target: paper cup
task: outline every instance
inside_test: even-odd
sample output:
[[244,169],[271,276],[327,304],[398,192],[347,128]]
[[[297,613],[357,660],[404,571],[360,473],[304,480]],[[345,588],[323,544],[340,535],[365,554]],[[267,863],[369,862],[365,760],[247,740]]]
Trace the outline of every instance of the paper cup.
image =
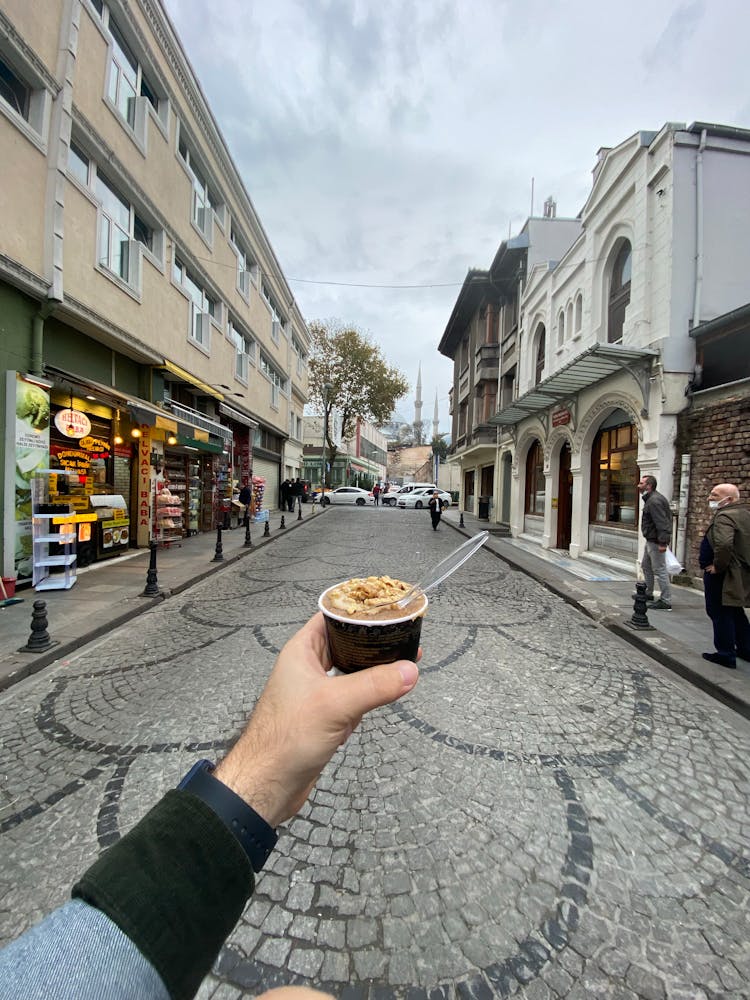
[[350,673],[380,664],[389,663],[404,659],[416,661],[419,647],[423,617],[427,610],[428,600],[424,594],[419,610],[408,615],[391,619],[371,620],[353,619],[328,609],[322,602],[327,593],[342,584],[337,584],[322,593],[318,601],[326,622],[332,665],[343,673]]

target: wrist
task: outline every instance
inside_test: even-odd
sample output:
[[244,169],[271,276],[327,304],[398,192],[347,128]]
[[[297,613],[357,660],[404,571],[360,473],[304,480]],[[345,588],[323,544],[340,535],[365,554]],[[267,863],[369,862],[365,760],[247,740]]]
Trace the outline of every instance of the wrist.
[[278,782],[264,774],[263,767],[245,759],[240,762],[231,753],[218,763],[213,773],[215,778],[237,795],[275,830],[289,816],[284,808],[284,798]]

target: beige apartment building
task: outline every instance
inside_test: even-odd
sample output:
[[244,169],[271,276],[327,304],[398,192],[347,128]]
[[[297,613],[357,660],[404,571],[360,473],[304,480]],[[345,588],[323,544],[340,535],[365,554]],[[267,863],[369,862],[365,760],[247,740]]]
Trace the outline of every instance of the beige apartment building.
[[[6,451],[2,475],[2,575],[30,578],[37,558],[32,519],[40,503],[61,504],[78,515],[78,564],[156,541],[171,543],[230,521],[231,496],[252,474],[258,510],[277,506],[279,477],[302,474],[302,412],[307,399],[308,331],[272,247],[172,25],[159,0],[48,0],[41,7],[22,0],[0,0],[0,147],[3,151],[3,217],[0,237],[0,426]],[[95,499],[121,497],[117,504]]]

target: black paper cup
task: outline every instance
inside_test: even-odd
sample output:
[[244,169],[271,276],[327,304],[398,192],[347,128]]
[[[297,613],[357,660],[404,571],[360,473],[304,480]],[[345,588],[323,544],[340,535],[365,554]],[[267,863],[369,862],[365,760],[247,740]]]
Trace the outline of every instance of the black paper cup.
[[326,622],[332,665],[343,673],[351,673],[380,664],[389,663],[404,659],[416,661],[418,653],[423,617],[428,607],[428,598],[423,594],[423,602],[417,613],[411,612],[408,617],[374,620],[352,619],[324,607],[323,599],[329,591],[342,585],[337,584],[323,592],[318,602]]

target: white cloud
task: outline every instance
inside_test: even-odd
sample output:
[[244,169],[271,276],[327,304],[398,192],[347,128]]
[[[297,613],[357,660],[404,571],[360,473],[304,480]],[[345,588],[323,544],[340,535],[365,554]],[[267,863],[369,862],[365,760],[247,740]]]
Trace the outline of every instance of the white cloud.
[[[488,266],[499,243],[529,215],[531,178],[535,177],[536,211],[549,193],[556,197],[559,215],[576,215],[585,200],[597,148],[616,144],[639,129],[657,129],[666,121],[706,120],[750,127],[744,47],[750,16],[744,0],[633,0],[627,8],[589,0],[552,5],[542,0],[476,0],[472,2],[413,0],[304,0],[222,0],[164,0],[303,313],[310,319],[336,316],[370,330],[388,357],[414,383],[421,360],[424,409],[431,419],[435,389],[441,400],[441,429],[448,429],[447,397],[453,368],[436,350],[467,268]],[[450,288],[378,289],[307,283],[291,279],[392,285],[456,283]],[[398,408],[410,417],[410,400]]]

